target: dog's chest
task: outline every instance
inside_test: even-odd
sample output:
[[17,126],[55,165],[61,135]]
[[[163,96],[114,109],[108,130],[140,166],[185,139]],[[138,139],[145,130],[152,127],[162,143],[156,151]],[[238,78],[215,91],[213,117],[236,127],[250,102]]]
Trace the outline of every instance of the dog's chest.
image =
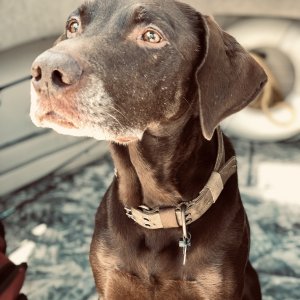
[[[104,299],[114,300],[121,299],[139,300],[142,299],[148,300],[173,299],[191,300],[196,299],[207,299],[211,300],[218,299],[224,299],[219,294],[223,286],[230,287],[230,279],[228,282],[222,275],[221,270],[207,266],[198,267],[197,270],[193,267],[193,263],[187,265],[186,269],[182,267],[182,261],[176,262],[176,258],[168,263],[165,256],[157,256],[156,261],[149,255],[149,260],[145,259],[141,261],[133,257],[129,258],[128,254],[121,256],[113,251],[102,247],[98,250],[97,257],[98,257],[96,268],[101,275],[96,278],[96,284]],[[188,270],[189,275],[187,275],[187,271],[183,270]]]
[[140,300],[140,299],[147,300],[162,300],[160,299],[172,300],[176,299],[181,300],[198,300],[203,299],[212,300],[223,299],[218,292],[219,289],[212,289],[212,287],[198,281],[174,280],[160,279],[154,276],[150,276],[148,280],[142,279],[135,275],[126,273],[118,270],[114,270],[112,271],[107,271],[105,278],[107,278],[104,288],[102,291],[104,299],[117,300],[121,299]]

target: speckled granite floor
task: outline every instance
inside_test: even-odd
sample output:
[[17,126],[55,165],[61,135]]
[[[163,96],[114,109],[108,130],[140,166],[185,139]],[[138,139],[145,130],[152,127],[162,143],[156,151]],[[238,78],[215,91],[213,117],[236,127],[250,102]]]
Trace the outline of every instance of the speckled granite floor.
[[[89,246],[93,230],[94,214],[101,198],[113,175],[113,167],[110,159],[107,155],[100,161],[91,166],[86,167],[71,176],[63,177],[56,177],[45,179],[15,195],[10,195],[0,200],[0,210],[10,207],[24,200],[34,198],[38,194],[38,200],[29,205],[24,206],[22,210],[6,219],[4,223],[7,229],[7,237],[9,244],[9,251],[12,252],[22,246],[31,248],[32,252],[30,256],[28,273],[24,290],[30,300],[69,300],[97,300],[88,260]],[[251,260],[259,272],[263,293],[263,300],[300,300],[300,201],[289,201],[289,199],[272,199],[272,193],[267,197],[259,192],[265,187],[260,184],[260,177],[267,169],[260,170],[260,162],[280,163],[279,165],[286,163],[300,168],[300,142],[271,144],[259,144],[233,140],[237,150],[239,162],[239,174],[243,200],[251,223],[252,237]],[[49,191],[45,194],[39,192],[47,187]],[[37,228],[41,224],[46,224]],[[300,190],[299,186],[295,188]]]

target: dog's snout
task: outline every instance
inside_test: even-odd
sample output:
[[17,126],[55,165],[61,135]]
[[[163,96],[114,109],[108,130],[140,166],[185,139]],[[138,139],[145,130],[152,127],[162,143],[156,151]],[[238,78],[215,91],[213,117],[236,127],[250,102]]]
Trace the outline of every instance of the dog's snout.
[[57,53],[50,51],[46,51],[37,58],[34,62],[32,66],[32,81],[33,85],[37,92],[40,92],[46,89],[50,90],[53,92],[65,89],[65,88],[73,86],[80,81],[81,76],[83,71],[79,63],[74,58],[67,54],[63,53]]

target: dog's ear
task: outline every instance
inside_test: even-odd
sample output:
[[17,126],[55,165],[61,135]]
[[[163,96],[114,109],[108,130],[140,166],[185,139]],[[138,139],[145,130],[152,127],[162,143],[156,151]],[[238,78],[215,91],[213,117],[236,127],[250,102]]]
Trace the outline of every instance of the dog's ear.
[[256,97],[263,87],[267,80],[267,76],[263,70],[253,58],[242,47],[232,36],[222,31],[212,18],[203,15],[202,19],[205,30],[205,38],[204,43],[205,55],[199,64],[196,74],[196,80],[198,87],[199,104],[201,125],[203,136],[210,141],[212,137],[215,129],[222,120],[245,107]]

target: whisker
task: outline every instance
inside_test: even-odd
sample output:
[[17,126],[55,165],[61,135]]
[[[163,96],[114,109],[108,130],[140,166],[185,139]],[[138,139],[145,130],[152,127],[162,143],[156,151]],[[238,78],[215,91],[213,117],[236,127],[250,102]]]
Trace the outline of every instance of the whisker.
[[122,128],[123,130],[124,128],[124,131],[128,130],[134,135],[135,135],[134,130],[133,132],[132,128],[128,127],[130,128],[127,128],[123,125],[121,123],[117,118],[117,117],[114,116],[109,113],[105,110],[104,113],[116,121]]
[[129,119],[118,109],[113,106],[110,106],[107,108],[115,110],[117,112],[123,117],[130,123],[131,123]]
[[105,114],[112,118],[113,119],[124,129],[125,129],[125,126],[121,124],[121,123],[117,118],[106,111],[105,110]]

